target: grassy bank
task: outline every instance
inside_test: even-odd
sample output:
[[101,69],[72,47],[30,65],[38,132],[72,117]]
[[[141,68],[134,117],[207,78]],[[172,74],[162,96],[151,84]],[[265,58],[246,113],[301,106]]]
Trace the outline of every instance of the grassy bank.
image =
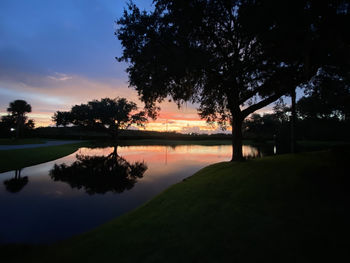
[[269,157],[240,163],[218,163],[205,168],[189,178],[171,187],[143,206],[92,231],[55,245],[34,247],[18,246],[2,247],[2,257],[19,262],[184,262],[315,262],[326,260],[332,262],[345,262],[349,259],[348,245],[349,229],[348,224],[350,217],[348,209],[349,195],[348,163],[349,152],[342,150],[334,151]]
[[4,150],[0,151],[0,172],[3,172],[11,170],[18,169],[29,166],[49,161],[54,160],[72,153],[76,151],[80,147],[87,145],[87,143],[75,143],[73,144],[69,144],[57,146],[53,146],[34,148],[23,149],[9,150]]

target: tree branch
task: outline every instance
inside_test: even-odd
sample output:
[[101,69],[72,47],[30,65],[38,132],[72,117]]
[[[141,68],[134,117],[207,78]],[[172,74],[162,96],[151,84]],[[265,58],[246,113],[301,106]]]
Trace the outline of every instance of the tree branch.
[[277,93],[273,95],[272,95],[257,103],[243,110],[241,113],[243,117],[244,118],[248,116],[250,114],[254,112],[259,109],[264,107],[275,101],[283,95],[286,93]]
[[239,100],[239,105],[243,104],[243,103],[257,94],[262,91],[266,88],[267,88],[265,84],[262,85],[252,90],[247,91],[243,94]]

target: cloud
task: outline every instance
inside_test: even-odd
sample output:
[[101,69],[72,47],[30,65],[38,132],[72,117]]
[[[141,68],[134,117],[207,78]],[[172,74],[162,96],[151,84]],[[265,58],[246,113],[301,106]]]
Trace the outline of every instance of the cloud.
[[[81,75],[70,74],[63,72],[56,72],[47,75],[23,73],[23,78],[7,80],[0,77],[0,113],[4,114],[10,102],[17,99],[23,99],[32,105],[33,112],[28,116],[35,119],[38,126],[46,126],[52,124],[51,118],[54,112],[58,110],[63,111],[69,110],[73,105],[85,103],[94,99],[122,97],[124,97],[137,103],[139,108],[143,108],[143,104],[139,99],[137,93],[134,89],[130,88],[124,79],[113,78],[107,79],[108,78],[101,79],[91,78]],[[158,119],[154,121],[150,120],[146,126],[148,130],[167,131],[175,131],[185,133],[189,133],[193,132],[200,133],[206,133],[223,132],[216,127],[209,126],[205,121],[200,119],[197,113],[196,106],[189,103],[179,109],[175,103],[166,101],[160,104],[161,110]],[[263,112],[270,109],[269,108],[258,111]]]
[[5,112],[9,102],[18,99],[23,99],[32,105],[33,112],[47,114],[46,122],[43,122],[43,118],[40,119],[43,125],[51,123],[51,117],[53,113],[58,110],[69,110],[73,105],[78,104],[85,103],[91,100],[106,97],[114,98],[115,96],[124,97],[137,102],[142,107],[142,103],[137,98],[137,93],[131,89],[128,88],[126,83],[122,80],[117,79],[101,80],[91,79],[84,76],[74,75],[70,75],[63,73],[56,73],[53,75],[43,76],[26,74],[26,78],[17,80],[5,80],[0,78],[0,112]]
[[202,131],[199,127],[196,126],[194,127],[186,126],[188,127],[183,127],[181,131],[183,132],[181,133],[192,134],[190,133],[195,133],[199,134],[203,132]]
[[193,133],[200,134],[208,134],[223,133],[230,134],[231,132],[231,130],[224,130],[224,131],[219,127],[217,125],[213,126],[209,125],[193,126],[188,125],[184,127],[182,127],[181,132],[182,133],[189,134]]
[[[40,74],[33,74],[25,73],[25,78],[8,80],[0,78],[0,112],[5,113],[9,103],[10,102],[17,99],[23,99],[32,105],[33,113],[29,114],[37,121],[39,126],[52,124],[51,117],[56,110],[62,111],[69,110],[73,105],[78,104],[85,103],[94,99],[99,99],[107,97],[111,98],[120,97],[124,97],[137,103],[139,108],[143,108],[143,104],[138,98],[137,92],[133,89],[128,87],[128,84],[122,79],[113,78],[109,79],[93,79],[85,76],[69,74],[61,72],[57,72],[44,76]],[[160,105],[162,109],[160,116],[155,122],[160,124],[150,124],[151,129],[162,130],[163,123],[168,119],[168,124],[171,130],[181,130],[181,127],[187,124],[187,121],[201,121],[198,116],[195,108],[189,106],[179,109],[177,108],[176,104],[166,101]]]
[[66,74],[55,72],[55,75],[53,76],[48,76],[48,78],[56,81],[65,81],[73,78],[71,77],[73,76],[70,76]]

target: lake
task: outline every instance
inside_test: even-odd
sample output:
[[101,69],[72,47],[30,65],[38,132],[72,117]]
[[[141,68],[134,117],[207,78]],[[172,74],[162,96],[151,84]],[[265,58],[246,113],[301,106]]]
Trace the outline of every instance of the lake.
[[[118,155],[112,147],[100,148],[81,148],[75,153],[53,161],[0,174],[0,243],[48,243],[64,239],[92,229],[143,204],[170,186],[181,181],[209,164],[230,160],[232,149],[230,145],[213,146],[184,145],[175,147],[167,146],[138,146],[118,147]],[[256,157],[261,155],[255,147],[244,145],[243,154],[248,157]]]

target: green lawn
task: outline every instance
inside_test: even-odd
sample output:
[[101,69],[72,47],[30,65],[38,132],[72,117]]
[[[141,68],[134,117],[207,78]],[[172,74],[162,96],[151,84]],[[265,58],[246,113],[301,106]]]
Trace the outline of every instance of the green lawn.
[[78,148],[89,144],[85,143],[79,143],[69,144],[57,146],[53,146],[34,148],[23,149],[9,150],[0,150],[0,172],[3,172],[11,170],[18,169],[29,166],[57,159],[72,153],[79,149]]
[[318,141],[307,140],[303,141],[298,141],[298,145],[299,145],[301,149],[316,149],[314,150],[329,148],[329,147],[346,146],[350,146],[350,142],[342,141]]
[[243,163],[218,163],[205,168],[189,178],[171,187],[141,207],[92,231],[63,242],[49,246],[7,246],[0,249],[3,258],[17,262],[245,262],[317,262],[321,261],[336,262],[349,262],[349,204],[348,151],[339,149],[333,151],[274,156],[247,161]]
[[37,138],[33,138],[15,139],[6,139],[0,138],[0,145],[15,145],[32,144],[41,144],[45,143],[46,140],[45,139]]

